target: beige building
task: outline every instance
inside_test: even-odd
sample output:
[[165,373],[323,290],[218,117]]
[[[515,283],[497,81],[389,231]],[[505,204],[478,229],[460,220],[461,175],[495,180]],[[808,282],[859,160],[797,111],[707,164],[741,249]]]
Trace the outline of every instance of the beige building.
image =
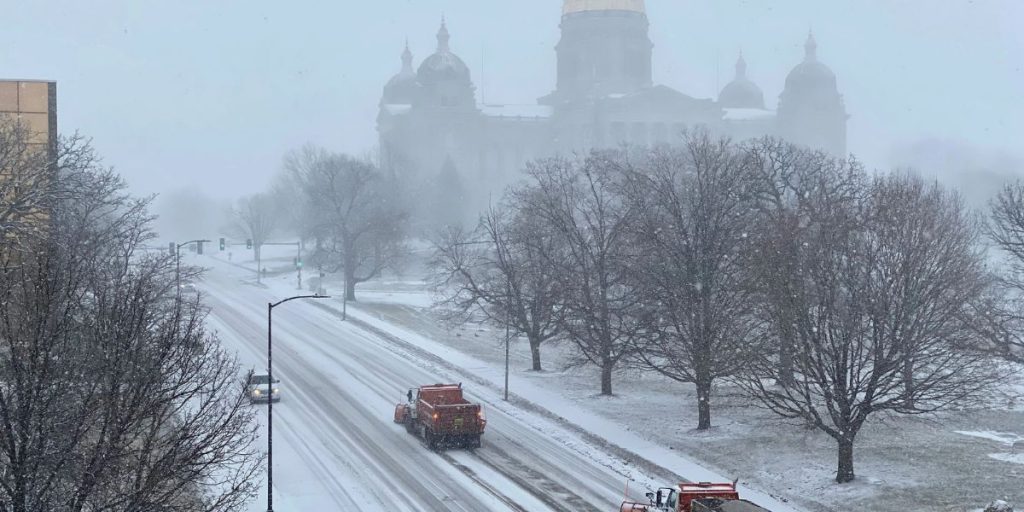
[[[45,188],[54,183],[53,176],[56,171],[57,143],[56,83],[48,81],[20,80],[0,80],[0,145],[5,146],[0,154],[0,229],[3,241],[24,240],[23,235],[35,231],[41,224],[45,224],[49,207]],[[5,260],[10,254],[4,249],[0,255]]]
[[24,124],[30,132],[30,143],[42,145],[53,154],[56,152],[57,130],[56,91],[56,83],[51,81],[27,80],[0,80],[0,117],[17,120]]

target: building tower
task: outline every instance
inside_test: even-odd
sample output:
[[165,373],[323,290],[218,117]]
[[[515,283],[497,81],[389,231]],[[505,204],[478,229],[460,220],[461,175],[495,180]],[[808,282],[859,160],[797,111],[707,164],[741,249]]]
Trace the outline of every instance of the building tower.
[[778,108],[778,127],[780,135],[789,141],[816,149],[824,150],[836,156],[846,156],[846,134],[848,117],[842,97],[838,91],[835,73],[817,59],[817,44],[812,34],[809,34],[805,47],[805,59],[791,71],[787,77]]
[[648,34],[649,25],[643,0],[564,0],[561,26],[561,38],[556,48],[558,65],[556,91],[544,99],[544,103],[557,104],[578,99],[602,97],[612,94],[627,94],[652,86],[652,44]]

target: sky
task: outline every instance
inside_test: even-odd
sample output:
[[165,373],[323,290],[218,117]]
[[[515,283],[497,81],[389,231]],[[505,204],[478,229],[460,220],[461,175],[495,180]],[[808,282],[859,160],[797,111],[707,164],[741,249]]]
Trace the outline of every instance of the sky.
[[[560,0],[378,0],[360,1],[179,0],[172,2],[140,2],[136,0],[0,0],[0,77],[57,80],[60,131],[86,134],[109,165],[114,166],[140,195],[194,187],[213,197],[229,198],[265,190],[288,150],[310,143],[358,155],[370,154],[376,143],[375,118],[383,84],[399,70],[403,44],[407,37],[417,65],[434,50],[441,16],[447,17],[453,49],[471,68],[479,102],[530,105],[554,88]],[[1013,0],[646,0],[654,51],[654,81],[699,98],[712,98],[732,78],[735,60],[741,49],[748,64],[748,76],[764,90],[767,106],[774,109],[788,71],[801,61],[808,30],[815,32],[819,58],[834,70],[849,113],[849,150],[872,166],[888,167],[894,149],[925,140],[948,140],[976,151],[1020,155],[1024,129],[1024,2]]]

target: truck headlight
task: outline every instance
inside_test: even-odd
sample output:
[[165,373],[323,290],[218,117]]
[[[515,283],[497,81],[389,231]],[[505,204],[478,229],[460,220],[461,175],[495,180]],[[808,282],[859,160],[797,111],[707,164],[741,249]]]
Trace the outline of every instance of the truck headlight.
[[275,394],[279,393],[279,389],[277,388],[273,388],[272,391],[273,394]]
[[255,389],[254,391],[253,389],[253,395],[258,396],[262,395],[261,394],[261,391],[259,389]]

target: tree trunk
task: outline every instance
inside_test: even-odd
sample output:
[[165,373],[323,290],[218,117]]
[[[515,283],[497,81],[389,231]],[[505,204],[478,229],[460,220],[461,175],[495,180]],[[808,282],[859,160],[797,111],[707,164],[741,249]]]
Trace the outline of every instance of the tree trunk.
[[905,397],[904,401],[906,406],[909,408],[914,408],[914,363],[911,357],[905,356],[903,368],[903,382]]
[[[780,385],[788,388],[793,386],[795,382],[794,376],[793,359],[793,341],[791,329],[784,327],[780,330],[778,372]],[[786,325],[785,319],[782,324]]]
[[355,294],[355,286],[356,260],[352,252],[352,245],[347,236],[342,236],[344,250],[343,259],[343,271],[345,279],[345,300],[350,301],[356,301]]
[[853,461],[853,438],[848,436],[842,436],[838,441],[838,467],[836,479],[837,483],[845,483],[853,481],[855,477]]
[[354,277],[354,271],[347,267],[344,269],[345,279],[345,299],[348,301],[355,301],[355,289],[356,283]]
[[711,417],[710,396],[712,383],[710,379],[698,379],[697,385],[698,409],[698,424],[697,429],[701,431],[710,429],[711,425]]
[[535,340],[531,337],[529,340],[531,352],[532,360],[532,371],[536,371],[538,372],[542,371],[541,359],[540,354],[540,342]]
[[613,364],[609,361],[605,361],[601,368],[601,395],[610,396],[612,395],[612,374]]

